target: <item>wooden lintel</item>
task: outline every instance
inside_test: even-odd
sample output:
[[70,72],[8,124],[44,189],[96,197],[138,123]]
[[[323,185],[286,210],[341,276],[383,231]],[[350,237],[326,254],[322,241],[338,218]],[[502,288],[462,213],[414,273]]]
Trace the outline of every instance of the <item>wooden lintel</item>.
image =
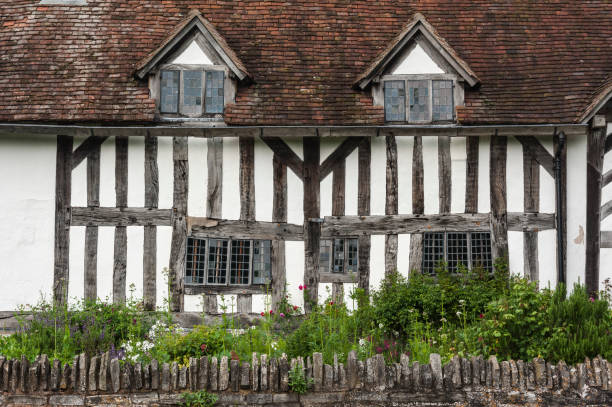
[[322,283],[342,284],[347,283],[358,283],[359,278],[357,273],[328,273],[320,272],[319,275],[319,282]]
[[71,226],[172,226],[172,210],[168,209],[144,208],[126,208],[104,207],[73,207],[71,210]]
[[272,240],[300,241],[303,240],[303,226],[294,224],[271,222],[251,221],[229,220],[218,220],[206,218],[187,217],[187,224],[190,225],[190,235],[194,237],[206,237],[255,239]]
[[220,285],[185,285],[184,290],[185,295],[200,295],[204,294],[209,295],[243,295],[266,294],[266,286],[264,285],[236,286]]
[[79,166],[80,163],[92,154],[100,151],[100,147],[108,137],[106,136],[91,136],[86,139],[74,150],[73,154],[72,165],[72,170]]
[[346,159],[359,145],[363,139],[360,137],[348,137],[326,158],[320,166],[319,173],[320,182],[327,177],[338,164]]
[[302,160],[297,155],[281,138],[277,137],[262,136],[261,139],[287,167],[291,169],[302,181],[303,179],[304,165]]

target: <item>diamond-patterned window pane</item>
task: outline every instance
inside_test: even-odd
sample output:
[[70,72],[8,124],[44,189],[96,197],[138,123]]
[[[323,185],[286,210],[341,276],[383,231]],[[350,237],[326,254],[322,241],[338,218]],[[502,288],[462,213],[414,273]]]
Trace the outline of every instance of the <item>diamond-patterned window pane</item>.
[[179,83],[180,71],[161,71],[161,97],[160,109],[162,113],[178,113],[179,89]]
[[333,244],[332,240],[321,240],[320,243],[319,264],[319,268],[320,272],[324,272],[326,273],[330,272],[330,263],[332,252],[332,246]]
[[207,280],[207,284],[218,284],[225,285],[227,282],[227,270],[228,248],[228,240],[218,239],[209,239],[208,267]]
[[453,120],[454,116],[453,87],[453,82],[446,80],[434,80],[432,83],[432,109],[433,121],[442,121]]
[[223,113],[224,109],[224,71],[206,71],[206,86],[205,113]]
[[491,237],[489,232],[473,232],[471,235],[471,248],[472,268],[481,268],[489,272],[493,271],[491,248]]
[[183,105],[184,113],[193,114],[201,114],[202,108],[202,71],[183,71]]
[[332,273],[344,273],[345,257],[345,239],[334,239],[334,259]]
[[413,81],[408,81],[409,101],[409,116],[411,122],[425,122],[430,121],[430,102],[431,98],[429,94],[429,80],[415,80]]
[[347,245],[347,258],[346,271],[350,273],[354,272],[355,274],[358,270],[358,239],[346,239]]
[[425,233],[423,237],[423,273],[434,274],[436,268],[440,262],[444,261],[444,232],[434,232],[432,233]]
[[271,280],[271,241],[267,240],[257,240],[253,242],[253,284],[270,284]]
[[204,284],[204,280],[206,271],[206,239],[197,239],[189,237],[187,241],[186,271],[185,276],[185,284]]
[[448,270],[453,273],[458,271],[460,265],[467,267],[469,266],[468,243],[467,233],[449,233],[447,235],[447,262]]
[[249,285],[249,273],[251,257],[251,240],[232,240],[231,245],[230,281],[230,284],[235,285]]
[[385,81],[384,84],[385,112],[385,117],[386,121],[406,121],[406,106],[405,81]]

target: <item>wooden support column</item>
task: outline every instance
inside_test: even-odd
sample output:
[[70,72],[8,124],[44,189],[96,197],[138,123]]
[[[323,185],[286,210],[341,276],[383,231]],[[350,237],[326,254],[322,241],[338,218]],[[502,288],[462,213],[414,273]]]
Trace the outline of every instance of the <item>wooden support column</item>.
[[506,188],[506,171],[507,149],[507,137],[495,135],[491,137],[490,154],[490,191],[491,213],[491,224],[492,254],[494,261],[499,258],[505,259],[508,262],[508,238]]
[[304,237],[305,255],[304,284],[308,287],[307,296],[304,306],[306,312],[309,313],[312,309],[313,304],[316,304],[318,299],[319,269],[320,232],[321,230],[320,223],[312,220],[320,218],[320,183],[319,179],[320,145],[318,137],[304,137],[303,142],[304,165],[303,166],[303,189]]
[[[125,303],[126,295],[126,275],[127,253],[127,231],[126,226],[115,226],[114,247],[113,282],[113,302],[117,304]],[[121,208],[127,207],[128,175],[128,138],[125,136],[117,136],[115,139],[115,181],[116,207]]]
[[173,223],[169,270],[170,287],[171,291],[170,305],[172,312],[182,312],[184,308],[184,273],[186,250],[186,224],[188,193],[188,139],[184,136],[174,136],[173,141],[174,185],[173,190]]
[[[394,215],[398,214],[398,175],[397,152],[397,146],[395,137],[392,133],[386,136],[386,194],[385,215]],[[397,261],[398,235],[394,234],[385,236],[385,276],[397,271]]]
[[[528,150],[529,146],[523,145],[523,162],[524,184],[524,211],[528,213],[538,213],[540,204],[540,166],[533,156]],[[524,233],[524,274],[532,281],[539,281],[538,256],[538,233],[532,231]]]
[[[424,214],[424,178],[423,161],[422,136],[414,136],[412,170],[412,210],[413,214],[418,215]],[[415,272],[420,272],[422,267],[423,245],[423,234],[411,234],[409,261],[410,273]]]
[[[240,220],[245,221],[255,221],[255,191],[254,168],[254,138],[241,137],[239,140],[240,166],[240,205],[241,209],[240,216]],[[250,314],[252,311],[252,294],[237,294],[237,311],[241,314]]]
[[[143,258],[143,288],[144,306],[146,310],[154,310],[156,307],[156,287],[157,263],[156,259],[157,251],[157,231],[156,226],[144,226],[144,233]],[[158,154],[158,142],[157,137],[147,134],[145,138],[145,207],[153,209],[158,208],[159,194],[159,182],[157,156]]]
[[557,246],[561,246],[563,254],[562,261],[562,265],[558,265],[558,269],[560,266],[564,272],[564,278],[567,274],[567,164],[567,141],[565,140],[562,142],[559,135],[555,133],[554,140],[554,147],[555,157],[559,156],[560,162],[560,207],[562,223],[561,225],[557,225],[557,227],[561,227],[562,236],[561,241],[557,241]]
[[[207,189],[207,217],[210,218],[220,219],[222,216],[222,185],[223,163],[223,138],[207,138],[207,172],[208,176]],[[217,294],[206,294],[204,301],[204,312],[208,314],[218,314]]]
[[[345,189],[346,167],[345,159],[341,159],[333,169],[332,192],[332,216],[345,216]],[[343,283],[339,282],[334,282],[332,285],[332,299],[337,303],[342,303],[344,299],[344,292]]]
[[605,152],[606,126],[605,116],[595,116],[592,121],[590,130],[588,135],[587,154],[587,194],[586,211],[587,215],[586,226],[586,252],[585,275],[585,284],[588,291],[592,294],[597,294],[599,287],[600,249],[601,241],[600,231],[601,227],[601,198],[603,161]]
[[451,212],[451,188],[452,184],[451,177],[451,167],[450,144],[450,136],[438,136],[438,160],[439,182],[439,213],[443,214]]
[[[371,187],[370,183],[371,177],[371,139],[368,137],[363,139],[358,148],[358,206],[357,210],[359,216],[366,216],[370,215],[370,195]],[[358,241],[358,268],[359,274],[358,287],[369,294],[370,259],[371,237],[369,236],[359,236]]]
[[53,288],[54,302],[60,306],[67,302],[69,274],[70,219],[71,193],[71,181],[73,137],[59,135],[57,139],[56,168],[55,205],[54,250],[54,277]]
[[[272,221],[282,223],[287,222],[287,167],[278,155],[274,153],[273,160],[273,206]],[[271,262],[272,286],[272,306],[276,309],[281,302],[286,291],[286,274],[285,251],[285,241],[276,239],[272,241]]]
[[[97,260],[98,238],[98,226],[87,226],[85,236],[84,279],[84,294],[85,300],[91,301],[95,301],[97,297]],[[88,207],[100,207],[99,199],[100,191],[100,165],[101,145],[97,144],[92,150],[87,158],[87,203]]]
[[478,213],[478,177],[479,155],[479,137],[466,137],[466,184],[465,207],[465,213]]

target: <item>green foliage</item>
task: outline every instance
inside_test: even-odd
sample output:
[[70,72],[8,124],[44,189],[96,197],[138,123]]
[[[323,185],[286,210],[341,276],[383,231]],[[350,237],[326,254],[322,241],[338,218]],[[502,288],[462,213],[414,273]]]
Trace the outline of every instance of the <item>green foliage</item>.
[[291,391],[300,394],[305,394],[312,385],[314,381],[311,377],[309,380],[306,376],[302,367],[297,365],[289,371],[289,387]]
[[181,406],[188,407],[211,407],[216,404],[218,400],[218,395],[209,393],[204,390],[200,390],[202,391],[183,393],[182,396],[183,401]]

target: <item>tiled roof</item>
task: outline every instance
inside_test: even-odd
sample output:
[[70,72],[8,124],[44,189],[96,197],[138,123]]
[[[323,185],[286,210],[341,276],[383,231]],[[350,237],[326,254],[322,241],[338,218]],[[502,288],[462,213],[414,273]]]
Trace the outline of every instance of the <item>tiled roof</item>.
[[391,0],[264,1],[222,0],[89,0],[87,6],[40,6],[38,0],[0,1],[0,121],[57,122],[145,122],[154,120],[155,103],[150,99],[146,81],[137,81],[134,76],[136,65],[163,42],[192,9],[197,9],[209,20],[248,70],[255,83],[238,88],[235,105],[227,107],[226,122],[235,125],[376,125],[384,123],[383,108],[373,106],[370,95],[352,87],[359,76],[410,22],[419,11],[479,78],[481,85],[465,94],[466,106],[458,111],[459,120],[467,124],[502,123],[566,123],[578,121],[612,72],[612,2],[605,0],[584,1],[564,0],[541,2],[522,0],[509,1],[425,0],[413,1]]

